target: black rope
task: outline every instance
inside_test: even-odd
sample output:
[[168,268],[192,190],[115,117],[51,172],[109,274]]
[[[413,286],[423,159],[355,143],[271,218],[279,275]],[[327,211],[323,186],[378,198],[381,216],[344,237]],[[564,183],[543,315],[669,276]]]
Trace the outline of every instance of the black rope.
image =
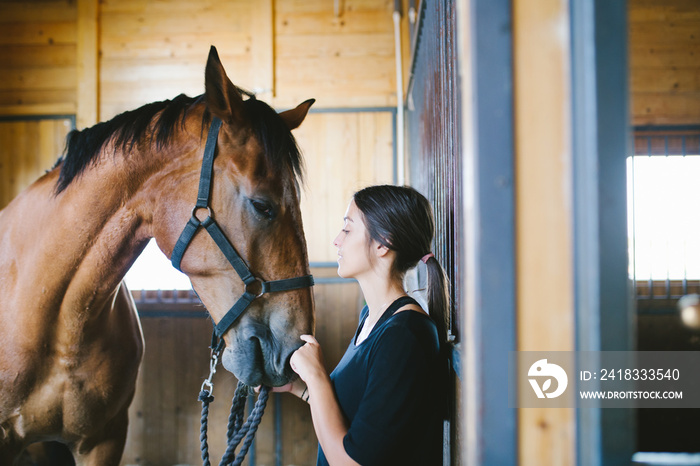
[[199,395],[199,399],[202,403],[202,411],[200,433],[200,446],[203,462],[203,466],[210,466],[208,443],[207,439],[208,419],[209,405],[214,399],[207,390],[202,390]]
[[239,381],[235,392],[228,421],[227,434],[227,439],[229,444],[237,431],[238,432],[243,424],[245,406],[249,392],[249,388],[243,383]]
[[[219,466],[240,466],[244,459],[251,445],[262,418],[269,396],[269,387],[261,387],[259,395],[254,407],[247,420],[243,422],[246,400],[251,389],[239,381],[233,400],[228,423],[227,436],[228,444]],[[207,437],[209,405],[214,399],[207,390],[202,390],[198,398],[202,403],[202,413],[200,433],[200,446],[204,466],[210,466],[208,443]],[[235,450],[244,438],[243,444],[237,456]]]
[[[228,433],[230,434],[228,446],[219,466],[240,466],[253,440],[261,420],[268,398],[269,392],[269,388],[265,387],[261,387],[260,393],[253,409],[248,418],[238,430]],[[234,451],[245,437],[245,439],[237,457]],[[244,408],[245,404],[240,405]],[[236,400],[234,396],[234,405]]]

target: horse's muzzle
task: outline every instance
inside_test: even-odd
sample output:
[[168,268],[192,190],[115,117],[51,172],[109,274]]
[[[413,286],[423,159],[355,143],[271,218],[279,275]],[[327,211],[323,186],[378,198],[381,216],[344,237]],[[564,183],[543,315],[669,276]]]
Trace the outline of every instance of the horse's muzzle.
[[275,340],[268,327],[258,324],[246,326],[242,329],[238,329],[239,335],[233,336],[231,347],[227,346],[223,352],[222,361],[224,368],[233,373],[236,378],[247,385],[253,387],[261,385],[276,387],[289,383],[295,376],[289,364],[292,353],[304,343],[299,339],[298,344],[287,345]]

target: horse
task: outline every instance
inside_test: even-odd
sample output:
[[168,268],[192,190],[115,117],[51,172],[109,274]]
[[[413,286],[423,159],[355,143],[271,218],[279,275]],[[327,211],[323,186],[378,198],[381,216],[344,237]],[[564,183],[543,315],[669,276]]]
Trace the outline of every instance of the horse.
[[[145,346],[135,305],[122,279],[152,237],[166,256],[171,257],[186,224],[213,220],[255,279],[245,284],[212,237],[195,231],[177,261],[216,325],[224,319],[231,305],[243,296],[253,296],[244,312],[220,334],[224,367],[249,386],[283,386],[293,378],[288,358],[303,343],[298,337],[314,331],[313,295],[308,283],[263,295],[257,287],[310,273],[299,203],[299,192],[303,177],[303,160],[291,131],[301,125],[314,99],[279,113],[231,83],[213,45],[205,67],[205,93],[195,98],[184,95],[143,106],[67,136],[66,150],[55,166],[0,211],[0,437],[0,465],[10,465],[31,443],[60,441],[70,450],[78,466],[118,465],[124,449],[128,423],[128,408],[134,395],[137,373]],[[215,122],[221,127],[211,142],[216,153],[211,169],[206,206],[197,200],[205,137]]]

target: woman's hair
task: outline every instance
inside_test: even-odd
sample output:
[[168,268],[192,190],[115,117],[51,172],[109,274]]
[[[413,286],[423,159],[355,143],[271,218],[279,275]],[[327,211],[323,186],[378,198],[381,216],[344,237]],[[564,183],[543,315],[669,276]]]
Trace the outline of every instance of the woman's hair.
[[[362,214],[369,238],[395,252],[396,257],[391,270],[393,276],[402,281],[407,270],[417,265],[418,261],[430,252],[435,229],[432,211],[429,201],[415,189],[407,186],[379,185],[365,188],[355,193],[353,197],[355,204]],[[441,345],[447,341],[448,315],[450,306],[448,282],[444,270],[436,258],[430,256],[426,262],[428,279],[427,284],[427,299],[430,315],[437,327],[438,335]]]

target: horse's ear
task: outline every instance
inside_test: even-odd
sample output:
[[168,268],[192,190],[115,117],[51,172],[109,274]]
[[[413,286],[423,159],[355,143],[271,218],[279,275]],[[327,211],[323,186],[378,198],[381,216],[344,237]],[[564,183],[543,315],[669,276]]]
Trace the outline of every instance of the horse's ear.
[[285,122],[288,128],[292,130],[300,126],[307,114],[310,107],[315,101],[315,99],[310,99],[298,105],[296,108],[282,112],[279,115]]
[[218,117],[223,121],[229,124],[241,123],[244,119],[244,108],[241,93],[235,85],[231,82],[226,73],[221,62],[215,47],[211,46],[205,70],[205,96],[207,104],[212,114]]

